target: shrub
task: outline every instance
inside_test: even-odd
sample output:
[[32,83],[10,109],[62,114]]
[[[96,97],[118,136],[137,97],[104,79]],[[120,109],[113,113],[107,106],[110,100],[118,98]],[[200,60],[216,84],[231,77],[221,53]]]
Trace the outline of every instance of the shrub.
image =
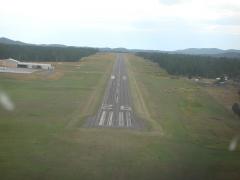
[[240,107],[238,103],[234,103],[232,107],[233,112],[236,113],[240,118]]

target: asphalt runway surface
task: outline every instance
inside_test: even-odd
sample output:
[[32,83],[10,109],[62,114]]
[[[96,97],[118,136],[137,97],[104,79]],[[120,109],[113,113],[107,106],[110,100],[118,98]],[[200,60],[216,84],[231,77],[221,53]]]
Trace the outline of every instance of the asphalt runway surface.
[[87,120],[85,127],[94,127],[117,128],[130,128],[139,129],[143,128],[143,122],[136,118],[132,106],[132,100],[130,91],[127,71],[125,65],[125,59],[124,61],[125,55],[123,54],[117,54],[115,63],[113,67],[113,71],[109,79],[102,102],[101,107],[100,107],[96,116]]

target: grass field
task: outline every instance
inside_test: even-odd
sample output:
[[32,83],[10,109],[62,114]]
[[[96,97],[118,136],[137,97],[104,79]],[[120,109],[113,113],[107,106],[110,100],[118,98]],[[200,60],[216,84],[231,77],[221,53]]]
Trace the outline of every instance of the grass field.
[[112,179],[116,180],[131,179],[239,179],[240,155],[239,149],[232,152],[228,151],[229,141],[240,131],[240,122],[220,104],[212,98],[199,87],[184,80],[170,76],[153,64],[133,55],[128,55],[127,64],[136,111],[139,117],[145,119],[146,128],[141,131],[124,129],[84,128],[82,126],[87,117],[95,114],[102,97],[106,83],[111,72],[115,56],[111,54],[98,54],[84,59],[80,62],[56,64],[58,71],[52,75],[36,74],[31,77],[7,75],[0,74],[1,89],[7,92],[16,105],[16,109],[12,112],[7,112],[0,108],[0,179],[22,179],[26,180],[31,179],[87,179],[91,180],[98,179]]
[[[132,93],[135,101],[135,109],[138,113],[140,117],[146,120],[149,133],[161,134],[162,138],[167,139],[176,143],[187,143],[187,146],[190,150],[194,144],[198,146],[213,151],[205,154],[201,154],[199,158],[193,159],[198,161],[205,156],[209,156],[204,163],[206,167],[217,159],[219,160],[219,165],[215,164],[216,168],[221,168],[222,174],[226,174],[226,176],[221,176],[222,179],[234,178],[234,176],[227,177],[232,174],[224,171],[233,168],[232,172],[237,174],[235,178],[240,178],[240,176],[237,172],[235,163],[238,164],[239,159],[239,149],[233,153],[228,151],[228,147],[229,143],[234,137],[239,136],[240,126],[240,120],[230,112],[229,108],[227,108],[221,103],[214,96],[210,96],[207,89],[185,79],[168,75],[164,70],[159,68],[158,65],[133,55],[128,55],[128,63],[127,61],[130,76]],[[224,164],[227,164],[227,160],[235,165],[225,168]],[[235,160],[225,158],[228,156],[236,156]],[[220,151],[224,154],[220,156],[213,153],[216,153]],[[217,178],[219,172],[212,170],[213,175],[215,172]],[[191,152],[197,156],[198,152]]]

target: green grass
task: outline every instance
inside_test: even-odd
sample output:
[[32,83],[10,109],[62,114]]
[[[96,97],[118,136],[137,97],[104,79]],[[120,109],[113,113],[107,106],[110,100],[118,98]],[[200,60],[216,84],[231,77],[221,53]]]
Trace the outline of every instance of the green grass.
[[[40,76],[30,75],[16,76],[2,74],[0,77],[0,89],[6,92],[12,99],[16,107],[13,112],[8,112],[1,108],[0,113],[0,169],[1,175],[5,173],[7,178],[10,173],[14,177],[18,176],[20,172],[39,168],[38,162],[30,157],[35,152],[40,153],[42,149],[48,149],[47,145],[56,137],[69,128],[81,126],[85,121],[88,116],[93,116],[100,103],[114,60],[115,56],[100,54],[88,58],[79,63],[65,63],[58,65],[56,71],[65,74],[60,79],[54,80],[50,78],[42,78],[41,74]],[[80,68],[76,68],[76,65],[80,65]],[[25,76],[33,76],[32,79]]]
[[[118,180],[127,179],[175,179],[239,179],[240,175],[238,168],[240,164],[239,159],[240,155],[239,151],[229,152],[228,147],[229,140],[239,127],[239,123],[226,111],[221,106],[195,86],[180,79],[172,78],[156,66],[134,56],[129,56],[127,64],[135,103],[135,109],[146,122],[146,129],[141,131],[124,129],[84,128],[82,126],[88,116],[95,114],[100,103],[106,83],[112,69],[114,55],[99,54],[85,59],[80,63],[80,69],[76,68],[74,63],[63,64],[58,67],[64,75],[54,80],[35,77],[35,79],[27,78],[16,78],[0,75],[1,88],[7,91],[16,104],[16,109],[13,113],[0,110],[0,179],[7,179],[57,179],[61,180],[86,179],[92,180],[97,179],[114,179]],[[207,118],[214,116],[214,120],[207,122]],[[216,137],[212,132],[218,133]],[[229,117],[229,122],[224,118]],[[171,107],[176,113],[172,113]],[[206,106],[212,108],[207,110]],[[141,100],[137,101],[138,96]]]
[[[156,130],[155,123],[162,127],[163,134],[172,138],[183,139],[187,139],[193,141],[193,142],[200,141],[204,144],[213,143],[221,143],[225,146],[225,142],[229,142],[233,137],[237,135],[240,129],[240,121],[233,116],[227,109],[210,96],[199,86],[186,80],[169,75],[152,62],[130,55],[128,62],[129,68],[136,80],[149,113],[155,124],[150,121],[149,121],[152,131]],[[135,101],[135,104],[140,102]],[[132,87],[133,91],[135,87]]]

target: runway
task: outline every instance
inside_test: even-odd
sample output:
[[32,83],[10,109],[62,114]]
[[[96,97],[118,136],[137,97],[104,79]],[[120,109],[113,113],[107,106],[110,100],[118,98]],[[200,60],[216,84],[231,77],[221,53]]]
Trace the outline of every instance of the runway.
[[84,126],[89,127],[94,127],[117,128],[136,128],[138,129],[144,127],[140,120],[137,120],[132,105],[132,100],[130,91],[127,71],[125,65],[125,59],[124,61],[125,55],[123,54],[117,54],[116,60],[114,65],[113,70],[108,82],[102,102],[97,114],[94,118],[89,118]]

